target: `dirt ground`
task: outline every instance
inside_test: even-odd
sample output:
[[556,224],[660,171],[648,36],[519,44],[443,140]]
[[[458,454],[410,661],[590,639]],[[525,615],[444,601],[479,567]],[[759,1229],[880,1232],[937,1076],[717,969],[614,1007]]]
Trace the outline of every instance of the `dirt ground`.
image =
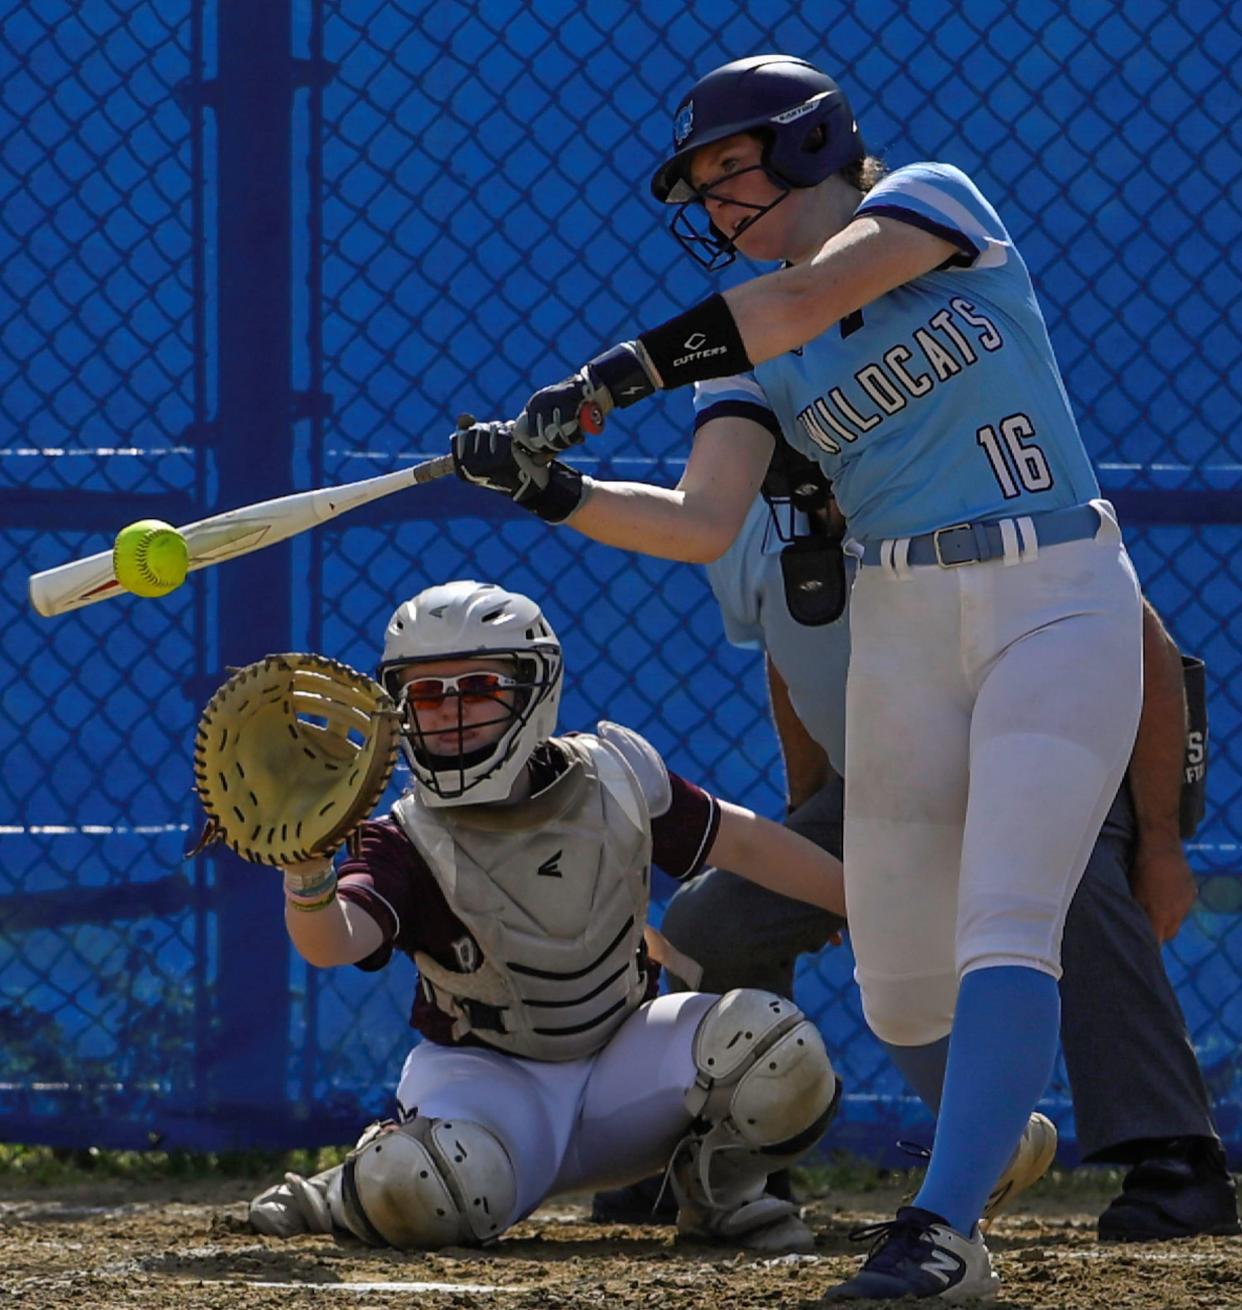
[[[142,1308],[146,1310],[336,1310],[340,1307],[529,1310],[621,1307],[646,1310],[811,1310],[825,1291],[855,1266],[860,1248],[847,1239],[853,1226],[889,1217],[900,1198],[897,1188],[825,1197],[809,1203],[807,1217],[820,1235],[815,1255],[766,1261],[717,1247],[678,1243],[668,1228],[589,1225],[577,1199],[553,1202],[486,1252],[454,1249],[428,1256],[344,1248],[321,1236],[284,1242],[258,1236],[244,1226],[244,1201],[258,1188],[247,1180],[76,1185],[72,1187],[0,1190],[0,1303],[24,1310]],[[989,1242],[1003,1283],[996,1310],[1110,1310],[1133,1307],[1175,1310],[1223,1310],[1242,1306],[1242,1238],[1218,1238],[1136,1247],[1098,1245],[1081,1197],[1062,1200],[1043,1198],[999,1220]]]

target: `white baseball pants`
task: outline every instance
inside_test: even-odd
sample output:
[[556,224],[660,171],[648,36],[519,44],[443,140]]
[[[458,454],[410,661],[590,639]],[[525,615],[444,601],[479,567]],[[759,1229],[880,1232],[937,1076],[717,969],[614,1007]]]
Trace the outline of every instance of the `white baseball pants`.
[[864,1012],[876,1036],[895,1045],[920,1045],[940,1039],[951,1029],[959,977],[982,966],[1024,965],[1059,977],[1059,948],[1065,913],[1130,758],[1142,699],[1140,592],[1110,505],[1095,501],[1103,522],[1095,537],[961,567],[876,565],[860,567],[851,602],[852,651],[848,683],[844,848],[847,912]]
[[637,1009],[599,1052],[568,1063],[532,1061],[481,1048],[441,1046],[425,1041],[411,1051],[404,1065],[396,1097],[404,1115],[467,1119],[491,1129],[511,1157],[517,1182],[517,1200],[505,1227],[526,1216],[550,1195],[571,1190],[589,1190],[636,1181],[661,1171],[692,1121],[684,1101],[697,1076],[691,1046],[702,1017],[720,997],[714,994],[684,993],[656,998]]

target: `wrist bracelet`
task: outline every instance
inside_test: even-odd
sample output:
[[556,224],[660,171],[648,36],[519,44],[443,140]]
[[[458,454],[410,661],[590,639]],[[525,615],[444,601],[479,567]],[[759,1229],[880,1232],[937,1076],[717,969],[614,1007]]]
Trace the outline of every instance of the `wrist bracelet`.
[[336,897],[337,874],[330,861],[327,867],[313,882],[292,874],[286,869],[284,884],[285,897],[290,904],[299,909],[320,909]]
[[296,893],[303,894],[313,891],[326,884],[327,878],[335,872],[331,856],[318,856],[299,863],[282,866],[285,887]]
[[315,912],[325,908],[337,899],[337,892],[334,878],[333,883],[325,895],[313,900],[294,895],[286,892],[286,902],[287,906],[300,912]]

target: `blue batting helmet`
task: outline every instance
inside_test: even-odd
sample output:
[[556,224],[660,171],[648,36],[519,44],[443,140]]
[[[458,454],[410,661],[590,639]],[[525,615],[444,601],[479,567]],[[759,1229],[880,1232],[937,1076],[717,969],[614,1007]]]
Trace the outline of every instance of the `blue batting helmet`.
[[697,81],[679,104],[674,117],[674,152],[657,170],[650,185],[655,198],[666,204],[684,204],[698,198],[688,179],[689,158],[701,147],[739,133],[756,131],[764,140],[764,170],[791,187],[812,187],[849,163],[864,158],[863,143],[847,99],[835,82],[808,62],[783,54],[767,54],[737,60],[719,67]]

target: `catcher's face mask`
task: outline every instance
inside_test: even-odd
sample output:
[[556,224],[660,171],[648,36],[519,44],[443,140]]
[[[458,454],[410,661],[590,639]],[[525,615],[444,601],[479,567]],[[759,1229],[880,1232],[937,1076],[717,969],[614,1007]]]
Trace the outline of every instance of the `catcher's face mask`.
[[473,803],[503,799],[539,740],[532,713],[546,696],[557,674],[541,657],[515,655],[508,660],[415,662],[391,672],[409,764],[423,787],[442,804]]
[[[400,605],[389,620],[377,677],[402,709],[402,748],[416,781],[420,801],[430,807],[505,801],[535,748],[555,732],[563,665],[560,644],[536,602],[494,584],[465,579],[428,587]],[[420,684],[413,704],[403,687],[412,681]]]
[[512,664],[507,674],[491,668],[471,667],[462,672],[446,672],[436,665],[431,673],[415,668],[406,671],[399,699],[404,729],[414,738],[419,750],[430,758],[455,761],[464,753],[491,749],[517,717],[515,708],[525,689],[515,676]]

